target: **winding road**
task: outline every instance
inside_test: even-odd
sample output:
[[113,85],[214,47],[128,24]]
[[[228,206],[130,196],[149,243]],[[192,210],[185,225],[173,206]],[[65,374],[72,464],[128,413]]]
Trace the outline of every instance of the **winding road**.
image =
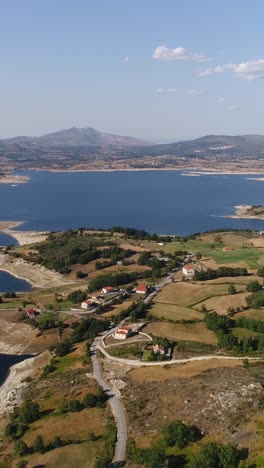
[[115,448],[115,452],[113,462],[113,466],[120,467],[118,466],[123,466],[126,458],[127,434],[127,425],[125,412],[122,404],[118,396],[115,392],[107,383],[104,379],[100,366],[97,355],[97,350],[100,349],[100,343],[103,337],[98,335],[93,342],[91,348],[91,358],[93,369],[93,375],[98,383],[109,397],[109,403],[111,407],[112,412],[116,422],[117,430],[117,439]]

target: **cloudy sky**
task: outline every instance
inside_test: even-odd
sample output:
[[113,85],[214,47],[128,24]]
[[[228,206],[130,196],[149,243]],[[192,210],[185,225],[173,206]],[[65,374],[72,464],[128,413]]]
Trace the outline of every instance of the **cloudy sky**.
[[58,0],[0,0],[0,56],[1,60],[0,77],[0,137],[8,137],[16,135],[38,135],[73,126],[87,127],[91,126],[103,131],[162,141],[196,137],[207,134],[223,134],[264,133],[264,34],[263,30],[264,4],[262,0]]

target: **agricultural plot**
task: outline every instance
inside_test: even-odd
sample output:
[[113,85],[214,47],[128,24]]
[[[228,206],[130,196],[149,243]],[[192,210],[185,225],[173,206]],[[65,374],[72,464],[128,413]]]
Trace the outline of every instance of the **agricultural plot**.
[[264,321],[264,309],[249,309],[238,313],[233,316],[233,319],[237,320],[240,318],[249,318],[254,320],[263,321]]
[[161,319],[172,321],[189,320],[203,320],[204,315],[200,312],[187,307],[179,306],[172,304],[157,302],[155,302],[153,307],[152,307],[150,312],[152,316],[156,318]]
[[217,360],[212,359],[210,360],[189,362],[185,364],[176,365],[167,365],[163,367],[145,367],[134,369],[128,372],[128,377],[134,380],[141,382],[148,382],[163,381],[172,379],[177,378],[186,378],[196,376],[208,371],[209,370],[219,368],[230,368],[237,367],[242,365],[242,361],[228,360]]
[[232,334],[238,338],[247,338],[257,336],[263,336],[264,338],[264,334],[257,332],[254,331],[249,329],[237,327],[232,330]]
[[152,335],[167,338],[173,341],[194,341],[208,344],[217,345],[217,337],[212,331],[208,330],[204,323],[182,324],[175,324],[167,322],[154,322],[149,324],[142,330],[145,332]]
[[[156,302],[160,302],[164,303],[175,304],[185,307],[189,307],[206,300],[211,297],[223,295],[228,293],[228,283],[211,285],[200,283],[193,283],[185,281],[187,282],[170,283],[160,292],[156,298]],[[243,288],[243,286],[239,288]]]
[[223,250],[212,250],[206,254],[211,257],[217,264],[241,264],[241,262],[247,264],[249,268],[253,269],[257,269],[263,266],[264,260],[264,248],[257,248],[251,247],[253,248],[238,248],[232,251],[228,252],[223,252]]
[[242,293],[212,297],[200,303],[196,306],[199,310],[204,304],[208,311],[213,312],[213,311],[220,315],[226,315],[228,311],[228,308],[234,308],[234,309],[243,307],[247,305],[246,300],[247,293],[242,292]]

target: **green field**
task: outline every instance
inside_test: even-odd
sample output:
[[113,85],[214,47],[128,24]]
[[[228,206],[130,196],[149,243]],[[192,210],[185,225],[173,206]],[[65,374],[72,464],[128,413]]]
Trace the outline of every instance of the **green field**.
[[156,318],[174,321],[187,320],[203,320],[204,314],[190,308],[179,306],[172,304],[157,302],[155,302],[150,312],[152,316]]
[[264,336],[264,334],[253,331],[249,329],[243,328],[237,327],[239,328],[235,328],[232,330],[232,334],[238,338],[247,338],[257,336]]
[[212,242],[207,242],[200,240],[189,240],[186,242],[172,242],[164,247],[165,252],[169,253],[173,253],[178,250],[185,250],[194,253],[200,253],[204,256],[210,257],[217,263],[222,264],[235,263],[243,261],[247,263],[250,268],[256,269],[263,265],[264,261],[264,248],[258,248],[254,247],[242,248],[237,244],[228,244],[233,246],[235,250],[230,252],[223,252],[223,248],[227,245],[226,243]]
[[222,243],[213,242],[213,243],[201,241],[202,240],[189,240],[186,242],[178,242],[180,241],[172,242],[170,243],[165,245],[163,249],[166,253],[173,253],[176,251],[182,250],[191,252],[195,253],[199,252],[203,253],[204,252],[212,251],[213,248],[218,249],[222,249],[226,245]]
[[225,264],[232,263],[232,264],[243,261],[247,263],[249,267],[253,269],[257,269],[264,265],[264,248],[257,248],[251,247],[253,248],[238,248],[233,251],[229,252],[223,252],[223,250],[209,250],[211,251],[206,253],[217,263],[221,264]]
[[0,303],[0,309],[4,310],[11,309],[9,310],[13,309],[16,310],[21,307],[21,302],[20,300],[12,301],[8,301],[8,303],[5,299],[3,303]]

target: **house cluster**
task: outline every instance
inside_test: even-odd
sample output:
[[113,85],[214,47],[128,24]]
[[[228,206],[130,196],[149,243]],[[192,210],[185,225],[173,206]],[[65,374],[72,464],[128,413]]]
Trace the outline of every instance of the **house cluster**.
[[130,327],[124,326],[122,327],[120,327],[113,333],[112,337],[119,340],[123,340],[131,336],[132,334],[132,329]]
[[119,290],[111,286],[105,286],[107,287],[103,287],[101,291],[90,294],[88,298],[86,300],[81,303],[81,308],[87,310],[88,310],[99,305],[104,303],[104,301],[109,300],[119,294]]

